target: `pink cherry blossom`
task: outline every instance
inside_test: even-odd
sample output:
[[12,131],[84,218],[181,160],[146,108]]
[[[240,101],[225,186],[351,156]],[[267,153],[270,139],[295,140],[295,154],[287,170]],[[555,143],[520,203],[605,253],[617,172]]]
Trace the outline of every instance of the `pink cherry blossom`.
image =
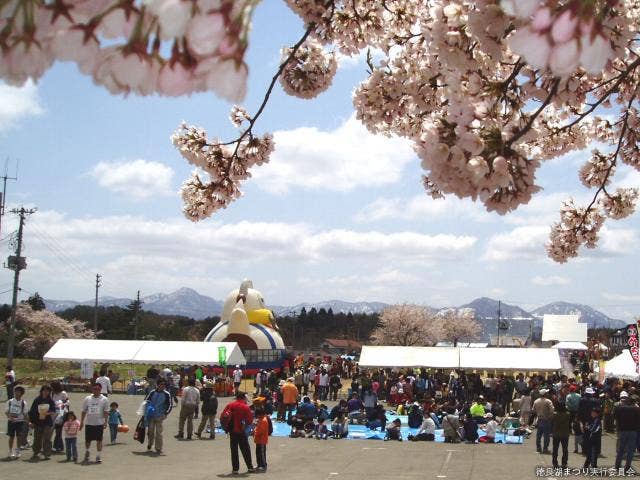
[[181,63],[177,62],[172,66],[168,63],[163,66],[160,70],[158,78],[158,89],[160,93],[169,96],[180,96],[190,92],[191,86],[191,74]]
[[569,41],[574,37],[577,25],[578,25],[578,19],[571,10],[567,9],[559,16],[554,21],[551,30],[551,36],[554,42],[559,43],[564,43]]
[[592,38],[586,35],[581,38],[581,44],[580,63],[587,72],[594,75],[600,74],[609,60],[614,57],[614,53],[610,41],[603,36],[599,34]]
[[574,72],[579,63],[580,53],[577,40],[574,39],[565,43],[555,45],[550,53],[549,64],[550,69],[556,74],[562,76],[568,75]]
[[197,56],[203,57],[214,53],[218,48],[222,40],[225,36],[225,30],[224,17],[220,14],[217,13],[208,15],[198,15],[192,18],[187,26],[187,32],[185,37],[188,43],[188,47],[191,52]]

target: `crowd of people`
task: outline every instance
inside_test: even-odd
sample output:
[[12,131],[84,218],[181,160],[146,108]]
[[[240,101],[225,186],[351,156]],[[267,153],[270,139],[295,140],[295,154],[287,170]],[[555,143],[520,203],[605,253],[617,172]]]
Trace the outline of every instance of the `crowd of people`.
[[[245,374],[238,365],[228,377],[235,391],[235,398],[218,417],[217,376],[198,366],[173,371],[168,367],[151,370],[138,428],[144,431],[148,451],[163,452],[163,424],[175,405],[179,405],[177,439],[214,438],[218,427],[229,433],[233,473],[239,470],[239,449],[249,471],[266,470],[266,446],[275,422],[286,423],[291,438],[345,439],[352,424],[364,425],[386,440],[433,441],[441,435],[445,442],[490,443],[505,441],[506,437],[535,435],[536,450],[542,454],[551,453],[553,467],[566,468],[569,456],[569,439],[574,436],[573,453],[580,454],[584,468],[597,467],[603,432],[618,432],[615,468],[630,470],[634,452],[640,448],[640,413],[638,384],[611,379],[599,383],[592,372],[577,370],[571,375],[500,375],[424,369],[362,369],[352,360],[317,357],[306,360],[295,357],[286,369],[259,371],[253,378],[254,391],[251,400],[240,390]],[[83,427],[85,432],[84,461],[90,461],[93,441],[96,449],[95,461],[100,463],[104,432],[109,427],[111,443],[115,442],[123,419],[116,402],[109,402],[112,386],[106,371],[102,371],[92,382],[90,395],[85,398],[77,415],[72,411],[68,396],[58,381],[43,386],[29,407],[21,385],[12,385],[12,396],[7,405],[10,456],[19,456],[30,427],[33,431],[32,456],[48,458],[54,452],[66,452],[68,461],[78,461],[77,438]],[[249,445],[251,435],[256,445],[256,468],[252,462]],[[400,429],[410,426],[412,434],[405,436]]]

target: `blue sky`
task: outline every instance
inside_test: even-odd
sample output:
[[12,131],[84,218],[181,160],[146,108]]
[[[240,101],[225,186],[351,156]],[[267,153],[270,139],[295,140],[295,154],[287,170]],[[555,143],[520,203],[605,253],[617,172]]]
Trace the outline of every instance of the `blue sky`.
[[[47,298],[84,300],[92,297],[95,272],[104,275],[103,295],[133,297],[139,288],[145,294],[172,291],[184,285],[221,299],[244,278],[251,278],[268,303],[282,305],[330,299],[414,302],[436,306],[461,304],[479,296],[489,296],[530,308],[557,300],[587,303],[618,318],[630,318],[640,313],[640,297],[636,288],[638,217],[607,224],[599,248],[561,266],[547,260],[543,246],[561,203],[569,195],[585,200],[590,193],[578,184],[577,167],[589,157],[586,151],[545,163],[537,176],[544,189],[527,207],[507,217],[486,213],[480,205],[452,198],[441,201],[430,200],[421,189],[419,162],[406,142],[369,135],[352,116],[351,91],[366,75],[362,60],[344,60],[330,89],[312,102],[288,97],[277,87],[257,130],[275,132],[276,151],[270,164],[256,168],[242,199],[210,219],[194,224],[182,217],[178,188],[192,170],[170,144],[169,137],[182,120],[204,127],[210,134],[230,139],[236,131],[227,119],[231,105],[208,93],[180,99],[113,97],[70,64],[57,64],[36,84],[17,89],[0,84],[0,139],[3,155],[19,163],[19,182],[9,182],[8,204],[39,207],[24,229],[29,268],[21,275],[24,292],[37,291]],[[278,64],[280,47],[294,43],[301,33],[301,23],[282,2],[268,1],[257,7],[247,60],[250,67],[249,93],[244,105],[253,112]],[[7,234],[16,227],[15,217],[9,214],[3,219],[1,250],[9,255]],[[639,184],[638,172],[619,170],[617,179],[622,184]],[[4,269],[0,275],[0,291],[10,290],[12,272]],[[4,292],[0,301],[10,302],[10,293]]]

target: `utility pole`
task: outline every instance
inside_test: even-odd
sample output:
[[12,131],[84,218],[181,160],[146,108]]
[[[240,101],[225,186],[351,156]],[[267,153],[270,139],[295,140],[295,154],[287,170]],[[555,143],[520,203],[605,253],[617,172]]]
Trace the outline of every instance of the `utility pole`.
[[498,332],[497,343],[497,347],[500,347],[500,338],[502,326],[501,323],[501,302],[499,299],[498,304],[498,309],[497,313],[498,321]]
[[14,209],[10,212],[19,214],[19,225],[16,251],[14,256],[8,256],[7,268],[14,270],[14,281],[13,288],[12,307],[9,331],[7,343],[7,362],[10,366],[13,362],[15,337],[16,314],[19,285],[19,279],[20,271],[26,268],[26,258],[21,256],[22,252],[23,229],[26,216],[35,213],[36,209],[26,209],[22,207],[19,209]]
[[138,313],[139,313],[142,302],[140,300],[140,292],[138,289],[136,299],[133,303],[133,307],[134,315],[133,319],[134,325],[134,340],[137,340],[138,328]]
[[95,294],[94,314],[93,319],[93,328],[96,335],[98,330],[97,323],[98,301],[98,296],[99,288],[101,285],[101,275],[96,273]]
[[1,224],[2,218],[5,214],[6,192],[7,180],[17,180],[17,173],[15,177],[8,177],[7,171],[8,159],[5,163],[5,172],[4,176],[0,177],[3,181],[3,190],[0,199],[0,233],[1,231]]

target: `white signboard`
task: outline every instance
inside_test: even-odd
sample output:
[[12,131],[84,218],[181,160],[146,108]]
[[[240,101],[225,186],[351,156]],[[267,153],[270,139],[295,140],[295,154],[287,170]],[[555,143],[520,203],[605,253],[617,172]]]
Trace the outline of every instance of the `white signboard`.
[[93,376],[94,369],[94,365],[92,361],[88,360],[82,360],[81,363],[81,378],[84,379],[91,379]]

